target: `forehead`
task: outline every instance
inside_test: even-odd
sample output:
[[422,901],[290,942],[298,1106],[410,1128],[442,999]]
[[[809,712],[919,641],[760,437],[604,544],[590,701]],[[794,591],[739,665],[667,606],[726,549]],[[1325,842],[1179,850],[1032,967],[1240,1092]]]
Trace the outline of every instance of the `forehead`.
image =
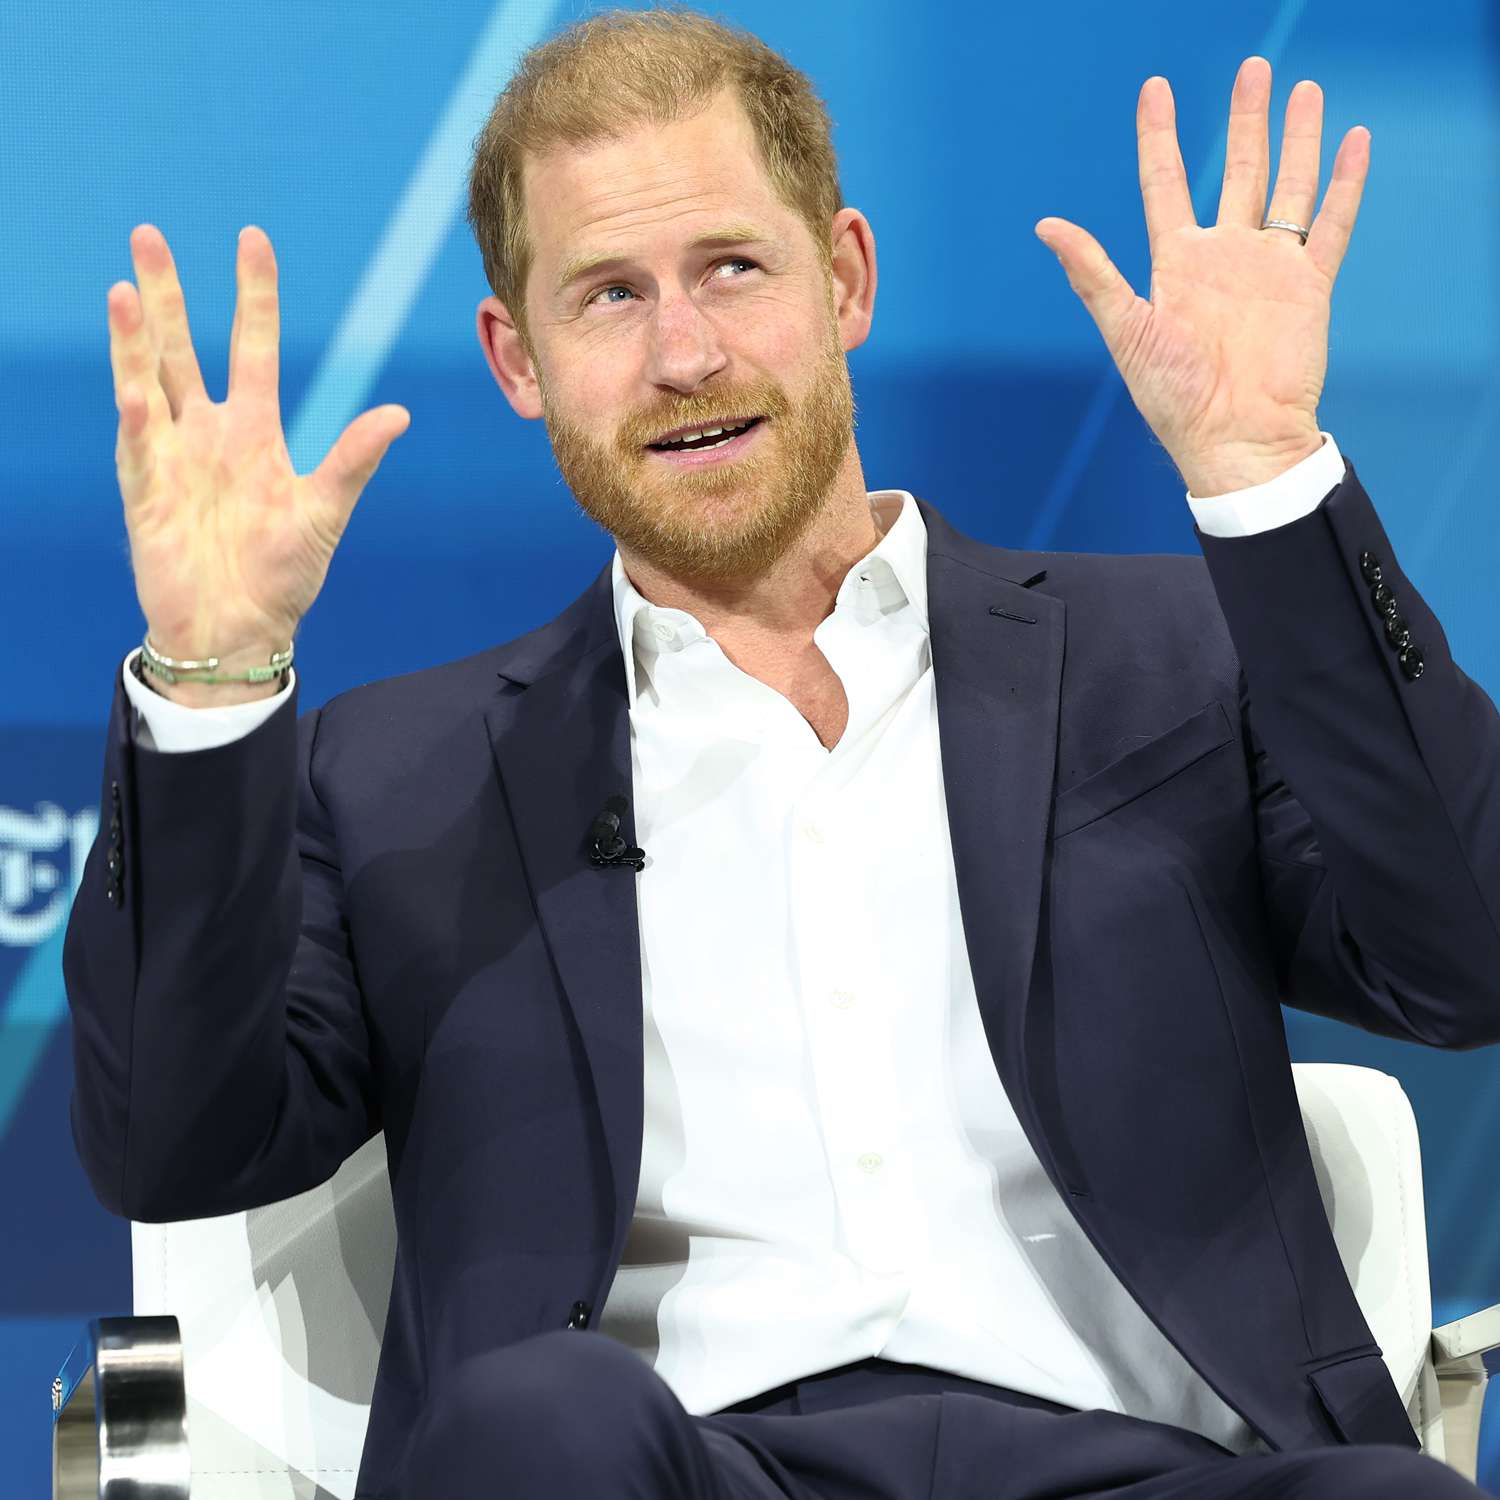
[[664,238],[687,240],[710,220],[758,225],[766,232],[784,233],[795,217],[774,193],[761,163],[752,127],[736,97],[726,91],[696,115],[662,124],[645,124],[616,139],[582,146],[561,146],[525,162],[523,178],[535,271],[550,275],[565,260],[595,253],[626,254],[647,252]]

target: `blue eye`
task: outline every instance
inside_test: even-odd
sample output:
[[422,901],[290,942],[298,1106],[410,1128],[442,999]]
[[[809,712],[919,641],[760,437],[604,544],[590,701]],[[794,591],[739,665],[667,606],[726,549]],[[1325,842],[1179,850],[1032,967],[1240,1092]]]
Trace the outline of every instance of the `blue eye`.
[[[603,287],[589,297],[587,301],[591,303],[599,299],[603,294],[617,290],[629,292],[629,288],[619,284],[611,284],[611,285]],[[618,303],[613,303],[610,305],[618,305]]]
[[[622,305],[622,300],[612,299],[606,295],[617,290],[626,293],[631,297],[635,295],[628,285],[617,283],[612,283],[598,288],[585,299],[586,306],[602,301],[604,305]],[[720,263],[714,268],[716,272],[730,266],[742,266],[754,269],[758,268],[758,263],[745,257],[733,257]]]

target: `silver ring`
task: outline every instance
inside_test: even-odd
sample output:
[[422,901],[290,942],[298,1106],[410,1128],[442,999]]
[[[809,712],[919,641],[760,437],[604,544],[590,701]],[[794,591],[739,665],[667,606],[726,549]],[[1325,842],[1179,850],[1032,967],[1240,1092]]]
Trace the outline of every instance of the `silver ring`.
[[1291,221],[1279,219],[1269,219],[1262,223],[1261,229],[1280,229],[1287,230],[1297,233],[1302,244],[1306,244],[1310,231],[1308,227],[1302,226]]

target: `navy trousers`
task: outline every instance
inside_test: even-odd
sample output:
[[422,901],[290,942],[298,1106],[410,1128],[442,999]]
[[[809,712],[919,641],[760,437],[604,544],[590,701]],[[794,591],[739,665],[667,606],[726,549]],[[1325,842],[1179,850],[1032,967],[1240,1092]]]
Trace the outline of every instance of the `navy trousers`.
[[1323,1500],[1474,1500],[1483,1493],[1438,1461],[1396,1446],[1335,1446],[1293,1453],[1236,1456],[1209,1440],[1176,1427],[1100,1411],[1078,1411],[934,1370],[872,1359],[804,1379],[712,1415],[692,1416],[644,1359],[598,1332],[558,1330],[474,1358],[438,1381],[410,1451],[403,1495],[409,1500],[950,1500],[1065,1500],[1103,1495],[1112,1500]]

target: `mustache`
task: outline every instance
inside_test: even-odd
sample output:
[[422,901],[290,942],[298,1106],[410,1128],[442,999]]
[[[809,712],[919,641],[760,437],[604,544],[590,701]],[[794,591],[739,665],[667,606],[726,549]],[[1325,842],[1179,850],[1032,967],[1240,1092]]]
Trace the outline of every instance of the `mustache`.
[[665,433],[685,428],[705,427],[757,417],[773,418],[788,415],[791,404],[780,387],[764,384],[731,390],[727,388],[696,399],[661,402],[632,415],[619,425],[615,442],[616,447],[632,455]]

